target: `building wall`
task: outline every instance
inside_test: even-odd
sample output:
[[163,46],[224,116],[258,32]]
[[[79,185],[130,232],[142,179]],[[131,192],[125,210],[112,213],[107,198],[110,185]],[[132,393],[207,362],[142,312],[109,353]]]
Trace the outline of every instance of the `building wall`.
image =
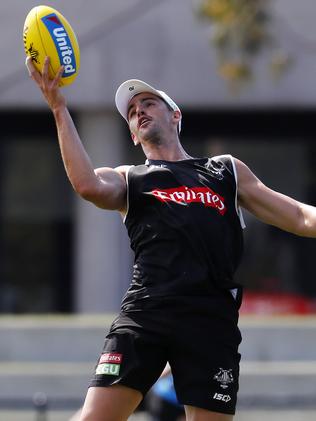
[[[274,19],[271,24],[271,31],[277,35],[277,44],[294,57],[294,63],[288,74],[278,83],[272,82],[267,69],[268,58],[266,52],[256,63],[256,79],[238,96],[232,96],[216,71],[216,56],[210,45],[211,28],[198,19],[194,11],[198,0],[124,0],[96,2],[90,3],[83,0],[56,1],[46,2],[63,12],[76,30],[81,48],[81,69],[79,78],[73,86],[65,90],[72,106],[83,108],[99,106],[114,107],[113,99],[116,88],[123,80],[134,77],[144,79],[167,91],[184,107],[220,107],[233,106],[238,107],[251,105],[264,106],[314,106],[316,101],[313,88],[316,64],[314,59],[316,34],[314,25],[316,6],[311,0],[276,0],[272,3]],[[0,22],[1,26],[0,53],[3,58],[0,73],[0,107],[5,107],[44,106],[41,96],[34,88],[28,78],[23,64],[24,56],[22,37],[23,22],[28,11],[38,2],[13,0],[0,5]]]
[[[141,78],[169,93],[187,114],[196,111],[206,114],[212,110],[250,110],[254,108],[313,108],[316,104],[316,97],[313,90],[315,73],[314,46],[313,41],[316,37],[313,17],[316,13],[316,5],[310,0],[276,0],[273,4],[276,19],[273,23],[280,45],[296,59],[287,75],[278,83],[273,83],[266,68],[268,55],[263,55],[256,63],[257,77],[237,96],[232,95],[216,71],[216,55],[209,42],[211,32],[209,26],[199,20],[194,13],[194,7],[198,0],[123,0],[95,2],[91,3],[84,0],[58,0],[45,3],[61,11],[72,24],[78,36],[81,47],[81,70],[78,78],[73,85],[64,89],[70,108],[76,111],[79,131],[95,166],[105,165],[114,166],[124,163],[134,163],[134,154],[130,148],[126,154],[126,124],[119,118],[114,106],[114,96],[117,86],[124,80],[130,78]],[[83,312],[116,310],[130,277],[131,258],[125,232],[119,215],[99,210],[78,198],[73,214],[74,228],[74,288],[75,296],[74,309]],[[34,87],[26,72],[22,39],[22,30],[25,17],[29,10],[39,3],[29,0],[13,0],[8,3],[0,3],[0,53],[3,58],[0,71],[0,110],[41,111],[47,108],[39,90]],[[212,128],[211,120],[207,130],[200,136],[209,136]],[[35,134],[38,124],[35,113],[32,117]]]
[[[80,198],[76,200],[74,245],[75,282],[74,295],[75,299],[74,310],[80,312],[93,312],[116,311],[119,307],[123,292],[127,289],[130,279],[131,256],[126,231],[119,213],[107,211],[98,208]],[[101,167],[105,166],[116,167],[123,163],[122,158],[125,139],[118,123],[118,117],[113,117],[111,113],[99,111],[79,114],[78,125],[86,149],[93,162],[94,167]]]

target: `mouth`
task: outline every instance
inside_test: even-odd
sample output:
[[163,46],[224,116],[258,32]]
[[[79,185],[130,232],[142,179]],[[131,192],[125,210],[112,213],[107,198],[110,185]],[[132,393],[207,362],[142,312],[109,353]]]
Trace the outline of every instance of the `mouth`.
[[150,118],[146,117],[142,117],[139,119],[138,126],[139,129],[145,127],[151,120]]

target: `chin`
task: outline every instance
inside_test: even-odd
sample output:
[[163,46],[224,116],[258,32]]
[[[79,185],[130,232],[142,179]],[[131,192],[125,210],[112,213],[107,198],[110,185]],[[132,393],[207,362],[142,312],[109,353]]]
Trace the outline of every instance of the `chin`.
[[157,128],[153,127],[152,128],[148,128],[148,129],[145,133],[144,132],[142,137],[144,141],[144,142],[149,143],[156,144],[161,143],[161,133]]

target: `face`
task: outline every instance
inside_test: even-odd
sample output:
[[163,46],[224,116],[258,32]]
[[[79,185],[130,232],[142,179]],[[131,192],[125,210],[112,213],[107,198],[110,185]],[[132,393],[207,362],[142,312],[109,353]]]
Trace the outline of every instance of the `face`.
[[141,143],[143,141],[157,142],[162,139],[163,134],[175,128],[174,116],[175,112],[169,109],[166,103],[162,99],[155,95],[150,93],[141,93],[132,98],[128,107],[128,120],[132,138],[135,144]]

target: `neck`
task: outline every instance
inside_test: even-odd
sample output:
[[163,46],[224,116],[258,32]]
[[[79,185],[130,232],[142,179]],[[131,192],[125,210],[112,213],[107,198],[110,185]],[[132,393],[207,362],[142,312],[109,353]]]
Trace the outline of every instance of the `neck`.
[[167,144],[163,143],[159,144],[150,144],[150,143],[142,145],[144,153],[147,159],[156,160],[176,161],[191,158],[191,156],[185,151],[180,142],[178,138],[177,141]]

